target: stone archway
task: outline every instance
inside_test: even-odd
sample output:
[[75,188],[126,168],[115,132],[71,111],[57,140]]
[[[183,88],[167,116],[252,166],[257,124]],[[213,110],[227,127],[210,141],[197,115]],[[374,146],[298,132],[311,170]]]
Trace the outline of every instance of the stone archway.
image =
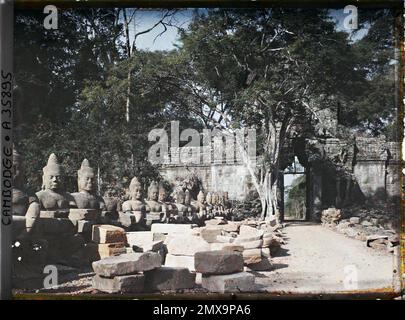
[[281,221],[308,221],[308,181],[308,176],[306,168],[301,164],[295,155],[293,162],[282,171],[280,177],[282,182],[280,185],[282,191],[281,202],[282,200],[281,213]]

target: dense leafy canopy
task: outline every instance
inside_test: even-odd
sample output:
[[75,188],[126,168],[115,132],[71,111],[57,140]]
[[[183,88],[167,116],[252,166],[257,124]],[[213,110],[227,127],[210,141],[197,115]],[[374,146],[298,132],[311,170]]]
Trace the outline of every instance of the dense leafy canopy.
[[[275,128],[284,123],[286,137],[297,131],[312,134],[316,119],[314,111],[330,107],[339,117],[339,123],[353,130],[368,132],[374,135],[383,133],[395,139],[395,121],[393,16],[391,11],[365,11],[361,23],[369,26],[369,32],[359,41],[350,41],[346,32],[338,31],[327,10],[276,9],[270,10],[203,10],[195,13],[189,26],[179,32],[180,44],[178,48],[169,52],[154,52],[135,50],[130,56],[125,45],[125,28],[118,9],[96,9],[64,10],[59,18],[60,26],[58,30],[45,30],[42,26],[43,13],[23,10],[17,12],[15,30],[16,111],[15,140],[25,158],[28,184],[35,191],[41,184],[41,171],[50,152],[55,152],[63,161],[69,177],[68,190],[76,189],[76,171],[85,156],[100,172],[101,192],[109,185],[123,191],[132,175],[140,174],[146,179],[155,178],[159,173],[147,160],[147,151],[151,143],[147,141],[148,132],[154,128],[167,128],[171,120],[179,120],[182,127],[197,128],[219,126],[233,127],[254,126],[258,128],[263,148],[259,151],[266,154],[266,140],[271,130],[268,124],[273,122]],[[125,122],[125,107],[128,99],[132,120]]]

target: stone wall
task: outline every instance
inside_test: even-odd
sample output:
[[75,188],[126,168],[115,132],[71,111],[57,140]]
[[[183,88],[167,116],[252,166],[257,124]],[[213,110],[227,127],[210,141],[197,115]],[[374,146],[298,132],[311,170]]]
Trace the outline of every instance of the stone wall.
[[210,165],[201,165],[177,166],[175,165],[163,166],[160,170],[161,175],[169,182],[175,184],[176,179],[183,179],[192,174],[194,174],[199,177],[203,184],[204,191],[227,191],[229,195],[229,200],[244,200],[249,191],[254,189],[249,172],[243,164],[214,164]]
[[[334,138],[329,138],[315,142],[309,140],[306,144],[317,145],[306,156],[308,160],[307,168],[308,176],[308,205],[310,217],[316,219],[324,208],[331,206],[339,206],[353,200],[392,197],[400,196],[400,144],[395,142],[386,142],[382,139],[357,137],[353,142],[344,141]],[[191,174],[197,175],[202,182],[204,191],[228,191],[230,200],[244,200],[248,193],[255,190],[250,174],[242,162],[235,160],[234,164],[212,160],[212,164],[188,165],[181,164],[175,165],[169,163],[161,167],[160,172],[165,179],[174,184],[176,180],[185,178]],[[348,189],[348,180],[353,179]],[[317,161],[311,161],[312,156]]]

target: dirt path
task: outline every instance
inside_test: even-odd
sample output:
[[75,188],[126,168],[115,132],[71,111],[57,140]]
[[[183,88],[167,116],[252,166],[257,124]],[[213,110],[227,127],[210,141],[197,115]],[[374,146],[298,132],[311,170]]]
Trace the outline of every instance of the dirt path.
[[[268,272],[256,272],[256,282],[262,291],[273,292],[314,293],[326,293],[347,291],[351,289],[364,290],[372,289],[377,290],[386,289],[392,291],[394,274],[397,264],[393,254],[382,252],[366,247],[364,242],[349,238],[343,235],[327,229],[319,225],[297,223],[287,225],[284,231],[286,238],[283,253],[273,259],[275,270]],[[357,272],[357,286],[355,280]]]

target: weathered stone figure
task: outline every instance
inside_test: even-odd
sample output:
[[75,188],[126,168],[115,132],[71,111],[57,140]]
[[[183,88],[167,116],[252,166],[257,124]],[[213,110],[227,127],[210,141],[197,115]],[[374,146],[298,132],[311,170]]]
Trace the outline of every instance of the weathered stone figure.
[[69,207],[76,205],[72,196],[68,193],[64,191],[64,172],[63,168],[59,163],[56,155],[52,153],[49,158],[47,164],[43,169],[43,190],[36,193],[42,210],[51,211],[61,211],[65,210],[68,212]]
[[96,188],[97,188],[95,171],[90,165],[88,160],[84,159],[78,172],[78,188],[79,192],[72,193],[72,197],[74,198],[77,208],[82,209],[90,209],[105,210],[105,204],[103,198],[96,194]]
[[13,219],[13,238],[15,239],[21,236],[30,235],[34,231],[34,224],[35,226],[40,213],[40,207],[38,199],[35,195],[29,195],[24,191],[23,180],[23,168],[21,156],[13,146],[13,192],[12,197]]
[[206,215],[206,208],[205,199],[205,195],[203,191],[200,191],[197,196],[197,202],[196,200],[193,204],[196,209],[197,215],[199,218],[200,219],[204,218]]
[[189,210],[188,206],[185,205],[185,193],[182,189],[178,189],[176,192],[176,199],[177,216],[175,219],[176,222],[181,223],[186,222]]
[[131,199],[124,202],[122,206],[123,214],[120,215],[120,221],[123,226],[127,227],[132,228],[144,225],[147,212],[146,204],[143,202],[142,191],[142,186],[137,177],[134,177],[131,181],[129,188]]
[[117,196],[114,196],[113,190],[111,186],[110,185],[107,189],[103,198],[105,205],[105,207],[102,212],[102,218],[105,220],[110,220],[110,223],[112,220],[116,221],[119,217],[119,216],[118,212],[122,210],[121,209],[122,204],[120,200]]
[[196,208],[192,205],[191,204],[191,195],[188,189],[187,191],[186,189],[185,194],[185,205],[186,205],[188,210],[187,215],[187,216],[189,219],[189,220],[193,221],[197,218],[196,213]]
[[162,183],[160,183],[159,186],[159,194],[158,201],[166,206],[166,222],[170,221],[173,217],[177,216],[178,212],[175,203],[167,201],[167,193]]
[[213,211],[212,197],[212,193],[210,192],[208,192],[206,196],[206,207],[207,217],[212,218],[214,216]]
[[152,182],[149,187],[148,190],[148,197],[146,202],[147,206],[147,212],[149,209],[149,212],[146,218],[147,222],[146,221],[147,225],[150,225],[155,222],[162,222],[166,221],[166,214],[167,210],[166,205],[162,202],[159,201],[159,187],[158,183],[154,182]]

